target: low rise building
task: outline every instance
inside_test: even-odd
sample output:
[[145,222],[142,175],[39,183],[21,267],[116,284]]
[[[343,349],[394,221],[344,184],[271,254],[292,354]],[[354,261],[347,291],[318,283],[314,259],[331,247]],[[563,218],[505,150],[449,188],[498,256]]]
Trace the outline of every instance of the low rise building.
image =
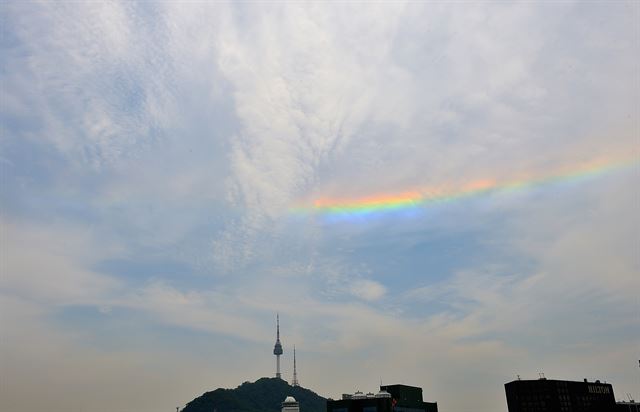
[[640,412],[640,403],[633,400],[629,400],[631,401],[621,401],[617,402],[616,407],[616,412]]
[[359,391],[353,394],[343,394],[341,400],[332,400],[330,398],[327,402],[327,412],[437,412],[437,402],[424,402],[422,396],[422,388],[399,384],[393,385],[380,386],[380,390],[377,394],[369,393],[365,394]]

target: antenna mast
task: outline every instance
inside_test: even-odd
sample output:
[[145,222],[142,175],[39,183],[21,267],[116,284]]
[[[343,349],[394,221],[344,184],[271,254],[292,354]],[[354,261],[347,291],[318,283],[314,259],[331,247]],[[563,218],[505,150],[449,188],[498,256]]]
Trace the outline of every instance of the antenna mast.
[[299,386],[299,383],[297,378],[296,361],[296,353],[295,346],[294,344],[293,353],[293,361],[294,365],[293,372],[292,386]]

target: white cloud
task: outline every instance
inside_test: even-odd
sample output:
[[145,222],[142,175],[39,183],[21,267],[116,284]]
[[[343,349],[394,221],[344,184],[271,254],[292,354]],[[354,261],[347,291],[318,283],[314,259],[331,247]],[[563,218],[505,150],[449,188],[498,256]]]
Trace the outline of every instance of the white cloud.
[[62,225],[47,225],[10,221],[3,217],[0,227],[2,234],[2,250],[0,286],[5,293],[36,301],[42,304],[55,305],[70,305],[79,304],[98,305],[106,296],[122,289],[123,283],[94,272],[88,268],[96,260],[116,255],[122,251],[119,247],[105,243],[98,245],[91,231],[85,228]]
[[[314,7],[292,6],[288,7],[249,8],[234,11],[254,23],[238,26],[234,12],[227,13],[219,35],[219,62],[222,72],[232,84],[237,114],[243,125],[238,135],[233,138],[231,155],[232,191],[236,203],[244,207],[246,215],[236,227],[227,231],[215,246],[220,256],[229,256],[229,242],[240,256],[250,256],[255,232],[268,227],[269,221],[286,215],[293,199],[307,190],[316,181],[319,168],[350,139],[375,106],[376,88],[387,69],[378,64],[388,52],[396,17],[396,8],[391,6],[362,13],[353,10],[345,11],[355,18],[347,23],[336,18],[340,13],[336,10]],[[349,34],[361,37],[358,48],[349,47]],[[263,13],[280,16],[278,21],[260,18]]]
[[384,286],[377,282],[369,280],[360,280],[358,281],[354,281],[351,285],[351,292],[353,295],[365,300],[372,301],[379,299],[387,292]]
[[[97,2],[74,5],[64,4],[15,2],[8,5],[6,12],[10,27],[20,47],[7,48],[6,64],[9,69],[5,78],[3,90],[15,116],[33,125],[25,130],[11,130],[22,138],[30,138],[50,142],[70,161],[81,167],[95,168],[116,167],[124,161],[134,159],[158,142],[171,137],[175,127],[183,125],[190,109],[184,106],[182,96],[192,91],[193,81],[185,77],[184,62],[177,59],[189,57],[177,51],[173,42],[164,42],[169,24],[160,13],[155,20],[144,6],[120,2]],[[186,93],[175,85],[182,78]]]

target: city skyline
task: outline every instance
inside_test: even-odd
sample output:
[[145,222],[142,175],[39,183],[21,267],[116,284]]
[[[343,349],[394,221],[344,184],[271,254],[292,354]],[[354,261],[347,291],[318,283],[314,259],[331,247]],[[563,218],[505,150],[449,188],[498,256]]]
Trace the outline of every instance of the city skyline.
[[[3,375],[0,409],[16,411],[148,412],[174,408],[207,391],[273,376],[277,358],[284,378],[291,379],[295,342],[303,387],[331,397],[349,389],[376,388],[381,382],[420,386],[441,412],[507,412],[503,383],[544,374],[566,380],[599,379],[612,383],[618,398],[630,393],[640,400],[639,346],[640,225],[640,2],[481,2],[305,3],[209,2],[26,2],[10,0],[0,6],[2,69],[0,73],[0,358]],[[274,314],[283,321],[284,356],[274,358]]]

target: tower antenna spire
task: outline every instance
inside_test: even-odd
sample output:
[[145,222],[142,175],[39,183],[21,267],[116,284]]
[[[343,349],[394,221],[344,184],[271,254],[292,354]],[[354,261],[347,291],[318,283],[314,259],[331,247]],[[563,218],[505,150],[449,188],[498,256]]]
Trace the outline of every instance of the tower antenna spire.
[[296,353],[295,346],[294,344],[293,353],[293,373],[292,386],[299,386],[299,383],[297,378],[296,361]]
[[277,313],[277,337],[276,342],[274,346],[273,354],[276,355],[277,360],[276,363],[276,378],[281,378],[280,367],[280,357],[283,353],[283,351],[282,346],[280,341],[279,326],[279,313]]

